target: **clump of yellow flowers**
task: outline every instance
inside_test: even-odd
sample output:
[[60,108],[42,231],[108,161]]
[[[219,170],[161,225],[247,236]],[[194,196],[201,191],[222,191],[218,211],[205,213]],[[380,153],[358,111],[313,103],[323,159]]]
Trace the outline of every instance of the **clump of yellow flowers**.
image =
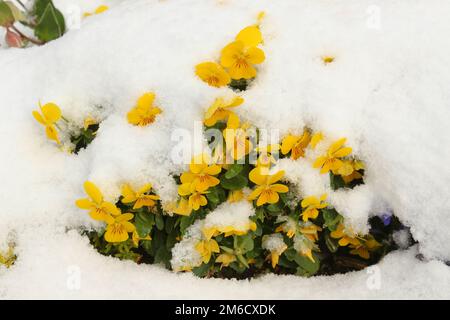
[[[365,163],[353,155],[345,137],[336,140],[308,127],[290,131],[278,141],[268,144],[260,137],[258,129],[240,115],[245,101],[239,94],[225,97],[219,96],[206,108],[203,120],[205,132],[212,128],[221,134],[208,149],[194,156],[182,172],[173,175],[177,188],[178,198],[168,202],[163,202],[150,183],[139,184],[125,183],[120,186],[121,194],[112,201],[106,200],[99,188],[93,182],[85,181],[84,188],[87,197],[76,201],[78,207],[87,211],[91,218],[101,223],[100,231],[86,231],[91,243],[103,254],[142,263],[160,263],[175,271],[189,271],[201,277],[246,278],[269,272],[305,276],[341,273],[362,268],[378,261],[389,251],[395,249],[391,235],[394,230],[403,226],[397,221],[387,223],[376,217],[371,220],[371,228],[368,234],[355,233],[343,217],[333,206],[333,197],[329,194],[305,194],[289,179],[290,175],[279,167],[279,159],[306,163],[320,174],[329,174],[329,190],[350,189],[364,182]],[[249,80],[257,76],[257,66],[264,62],[265,54],[261,48],[263,37],[259,27],[263,14],[259,14],[258,23],[244,28],[221,50],[219,61],[204,61],[195,67],[195,74],[211,87],[229,86],[233,89],[245,90]],[[130,124],[143,127],[154,123],[162,111],[155,103],[156,93],[146,92],[138,99],[135,106],[127,113],[126,119]],[[58,107],[52,103],[40,106],[41,112],[32,112],[38,122],[45,126],[49,138],[60,144],[56,123],[62,116]],[[229,221],[208,220],[208,215],[219,207],[230,208]],[[236,220],[242,204],[253,210],[251,215]],[[333,63],[334,57],[322,57],[324,64]]]
[[[77,153],[82,149],[86,148],[89,143],[95,138],[99,126],[97,121],[91,117],[87,117],[84,122],[83,126],[76,131],[69,131],[69,121],[63,116],[60,108],[57,104],[50,102],[43,105],[39,101],[39,110],[33,110],[32,114],[36,121],[45,127],[45,132],[48,139],[56,142],[62,151],[66,149],[72,153]],[[64,132],[70,136],[70,145],[65,148],[61,143],[60,132]],[[63,119],[63,123],[57,124]]]
[[[195,73],[200,79],[209,85],[215,87],[222,87],[230,84],[234,80],[247,80],[255,78],[257,74],[255,66],[264,62],[265,58],[264,51],[259,47],[263,42],[263,38],[259,27],[263,14],[258,15],[258,23],[254,25],[248,26],[241,30],[236,36],[234,40],[228,44],[221,50],[220,63],[213,61],[202,62],[195,67]],[[239,88],[239,86],[234,87]]]

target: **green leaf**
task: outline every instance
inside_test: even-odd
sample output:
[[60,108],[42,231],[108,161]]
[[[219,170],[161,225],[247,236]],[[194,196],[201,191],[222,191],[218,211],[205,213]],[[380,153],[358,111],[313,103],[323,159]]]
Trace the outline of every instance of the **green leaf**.
[[209,192],[206,195],[207,198],[209,203],[216,205],[220,203],[220,198],[218,192],[216,188],[210,188]]
[[240,254],[236,256],[239,261],[247,268],[249,268],[248,262],[247,261],[245,257],[241,254]]
[[331,238],[329,234],[330,233],[326,233],[325,238],[325,243],[327,247],[330,251],[330,252],[334,253],[338,250],[339,246],[336,240]]
[[203,277],[206,276],[210,268],[212,259],[208,264],[204,264],[204,263],[198,267],[193,268],[192,271],[195,275],[199,277]]
[[142,240],[140,243],[141,246],[147,253],[151,255],[152,253],[152,241],[150,240]]
[[60,37],[64,34],[65,30],[65,21],[63,16],[61,12],[56,8],[51,0],[36,0],[34,7],[34,13],[37,21],[35,29],[35,35],[41,40],[47,42],[56,39]]
[[194,214],[192,212],[190,216],[185,216],[181,217],[180,222],[180,229],[181,233],[184,233],[187,228],[194,222],[195,218]]
[[163,263],[167,266],[169,266],[170,265],[171,253],[169,250],[168,251],[165,245],[158,248],[155,255],[155,263]]
[[236,248],[240,249],[242,253],[245,253],[249,251],[253,250],[254,246],[254,242],[251,235],[249,234],[245,234],[247,235],[240,236],[236,236]]
[[6,2],[2,1],[0,1],[0,26],[7,27],[11,25],[15,22],[15,18],[13,13],[10,7]]
[[260,206],[255,209],[255,213],[256,219],[262,222],[264,222],[265,215],[264,214],[264,208]]
[[154,215],[147,212],[139,211],[135,216],[135,222],[136,230],[139,235],[141,238],[145,237],[150,233],[155,222],[154,219]]
[[330,171],[329,176],[330,174],[330,185],[333,190],[335,190],[346,187],[345,186],[345,183],[343,179],[340,175],[335,175]]
[[244,166],[245,165],[239,164],[231,164],[227,172],[225,174],[225,178],[230,179],[235,177],[236,176],[243,170]]
[[342,216],[333,208],[327,209],[329,208],[325,208],[321,210],[325,223],[325,228],[326,226],[329,230],[334,231],[336,230],[337,226],[342,220]]
[[245,176],[239,175],[229,179],[228,179],[224,177],[221,179],[221,183],[220,183],[222,187],[228,190],[239,190],[243,188],[248,185],[248,180]]
[[299,265],[299,268],[297,268],[297,274],[304,276],[309,276],[314,275],[318,271],[320,266],[320,262],[318,258],[314,255],[313,256],[316,262],[312,262],[309,258],[297,254],[295,258],[295,262]]
[[164,220],[161,214],[156,214],[155,216],[155,220],[157,229],[161,231],[164,230]]

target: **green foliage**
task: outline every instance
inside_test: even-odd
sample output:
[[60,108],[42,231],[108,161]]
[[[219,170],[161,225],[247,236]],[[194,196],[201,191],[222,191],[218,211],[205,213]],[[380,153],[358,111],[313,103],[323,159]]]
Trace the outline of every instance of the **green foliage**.
[[36,26],[34,30],[36,37],[42,41],[47,42],[58,38],[62,36],[65,32],[65,21],[63,16],[61,12],[56,8],[51,0],[36,0],[33,10],[35,16]]
[[98,130],[99,126],[99,124],[91,124],[86,128],[82,128],[79,133],[73,134],[70,139],[72,143],[73,143],[75,147],[73,151],[76,155],[81,149],[85,149],[94,139]]
[[0,1],[0,26],[5,27],[7,27],[11,25],[15,22],[15,18],[11,9],[9,5],[4,1]]

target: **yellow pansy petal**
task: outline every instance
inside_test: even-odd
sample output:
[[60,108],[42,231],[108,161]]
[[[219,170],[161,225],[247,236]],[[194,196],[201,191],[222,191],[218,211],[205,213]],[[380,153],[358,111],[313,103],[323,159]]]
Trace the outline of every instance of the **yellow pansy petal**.
[[48,121],[47,122],[53,123],[57,121],[61,118],[61,111],[59,107],[56,104],[52,103],[48,103],[41,107],[44,118]]
[[274,191],[278,193],[285,193],[289,191],[289,189],[286,185],[280,184],[273,184],[275,185],[271,185],[271,187],[270,187],[272,191]]
[[117,217],[116,216],[116,221],[118,222],[122,222],[130,220],[135,216],[131,213],[124,213],[126,214],[122,214]]
[[254,26],[250,26],[241,30],[236,37],[236,40],[241,41],[247,46],[250,47],[255,47],[261,43],[262,43],[263,39],[262,40],[262,35],[258,27]]
[[136,228],[131,222],[125,221],[121,223],[124,227],[127,232],[132,232],[136,230]]
[[216,175],[220,173],[221,171],[221,166],[217,165],[212,165],[208,167],[204,170],[205,175],[206,174],[211,175]]
[[90,182],[91,181],[87,181],[84,183],[84,187],[86,194],[88,194],[94,202],[98,204],[102,203],[103,199],[103,196],[101,192],[94,183]]
[[329,153],[333,153],[335,152],[342,147],[345,143],[346,142],[346,138],[342,138],[338,140],[331,145],[328,150]]
[[182,196],[186,196],[191,194],[193,190],[192,189],[192,184],[190,183],[182,183],[178,188],[178,194]]
[[212,252],[219,253],[220,251],[218,243],[214,240],[210,240],[209,243],[210,249]]
[[144,94],[140,97],[139,98],[137,102],[137,106],[143,109],[146,109],[150,107],[153,103],[155,98],[155,94],[151,92],[149,92]]
[[103,207],[105,211],[115,216],[119,215],[121,214],[121,210],[118,208],[117,208],[115,204],[108,202],[103,202],[102,205],[102,209]]
[[239,117],[234,113],[230,111],[227,123],[227,129],[238,130],[240,123]]
[[268,178],[268,182],[266,183],[271,184],[272,184],[279,181],[283,176],[284,176],[285,172],[284,170],[281,170],[277,172],[273,175]]
[[258,185],[261,185],[265,183],[267,179],[267,175],[263,175],[260,167],[255,167],[257,168],[252,169],[249,174],[249,179],[254,183]]
[[49,125],[47,126],[46,127],[46,134],[49,139],[52,140],[56,141],[59,145],[60,143],[57,130],[56,129],[53,125]]
[[122,186],[122,190],[121,191],[123,198],[121,201],[123,203],[129,203],[135,201],[136,201],[136,195],[130,185],[126,184]]
[[113,243],[118,242],[122,242],[126,241],[129,237],[128,233],[127,232],[123,226],[115,224],[111,224],[110,226],[109,224],[105,233],[104,237],[107,242],[111,242]]
[[317,132],[312,136],[310,144],[312,148],[312,149],[316,149],[315,148],[320,141],[323,140],[324,137],[322,133],[321,132]]
[[92,208],[94,204],[88,199],[79,199],[75,201],[76,205],[76,206],[82,209],[90,209]]
[[351,154],[352,150],[352,148],[350,147],[344,147],[346,148],[342,148],[337,151],[333,154],[336,157],[344,157],[350,154]]
[[244,102],[244,99],[242,97],[238,96],[234,97],[232,101],[225,107],[228,108],[232,108],[236,107],[240,105]]
[[33,116],[40,124],[45,125],[46,125],[46,123],[44,119],[41,114],[37,111],[32,111],[32,114]]
[[254,190],[253,190],[251,194],[248,196],[248,200],[252,201],[253,200],[255,199],[260,195],[264,188],[263,186],[259,186]]
[[327,158],[322,156],[322,157],[317,158],[313,165],[314,168],[319,168],[323,167],[323,166],[325,163],[327,159]]
[[255,47],[252,47],[247,50],[248,60],[251,64],[258,64],[262,63],[265,59],[265,55],[263,50],[260,49]]
[[139,194],[143,194],[151,190],[152,188],[152,184],[148,183],[146,184],[140,188],[138,192]]
[[267,202],[273,204],[278,202],[279,200],[279,194],[276,192],[269,192],[271,191],[267,192],[268,196],[267,198]]
[[281,151],[283,155],[285,155],[290,152],[293,147],[297,142],[299,139],[299,137],[298,136],[288,135],[287,136],[283,138],[281,146]]
[[95,9],[95,14],[99,14],[109,9],[109,7],[105,5],[101,5]]
[[319,201],[316,196],[309,196],[307,197],[306,197],[302,200],[301,205],[304,209],[305,208],[311,205],[316,205],[320,202]]

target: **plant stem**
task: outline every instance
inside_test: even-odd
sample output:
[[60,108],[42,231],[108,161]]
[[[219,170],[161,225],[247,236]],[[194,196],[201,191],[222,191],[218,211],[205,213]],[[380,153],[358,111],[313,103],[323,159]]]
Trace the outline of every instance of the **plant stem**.
[[16,0],[16,3],[17,1],[19,5],[28,13],[29,13],[28,8],[23,4],[21,0]]
[[42,45],[46,42],[43,42],[39,40],[31,38],[27,36],[18,29],[13,25],[10,27],[23,38],[37,45]]

